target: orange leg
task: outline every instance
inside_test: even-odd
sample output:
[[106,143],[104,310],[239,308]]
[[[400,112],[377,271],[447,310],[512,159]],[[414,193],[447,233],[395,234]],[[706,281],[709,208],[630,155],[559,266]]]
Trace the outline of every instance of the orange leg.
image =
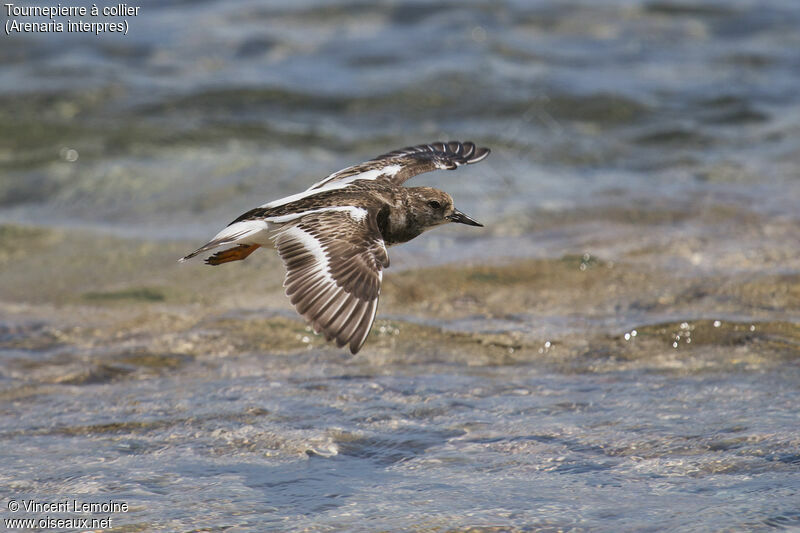
[[244,244],[218,252],[206,259],[206,264],[213,265],[218,265],[229,262],[234,261],[244,260],[261,245],[256,244],[248,245]]

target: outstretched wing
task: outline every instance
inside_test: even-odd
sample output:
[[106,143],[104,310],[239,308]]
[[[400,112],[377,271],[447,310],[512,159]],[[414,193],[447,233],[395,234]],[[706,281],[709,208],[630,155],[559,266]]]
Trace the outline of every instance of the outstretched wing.
[[352,207],[348,211],[340,208],[311,213],[284,225],[274,235],[274,242],[287,269],[284,285],[288,297],[297,310],[314,328],[341,347],[349,343],[350,350],[354,355],[362,347],[371,328],[376,313],[382,278],[382,269],[389,266],[389,258],[377,224],[376,214],[362,208]]
[[439,142],[409,147],[387,153],[360,164],[346,168],[332,174],[303,192],[272,201],[241,215],[225,228],[207,244],[179,260],[184,261],[213,248],[229,244],[263,244],[261,240],[268,230],[268,222],[284,223],[291,219],[298,218],[297,213],[290,208],[294,202],[308,198],[324,191],[346,188],[352,182],[384,180],[393,185],[400,185],[415,175],[437,169],[455,169],[462,165],[476,163],[486,158],[491,151],[487,148],[479,148],[472,142],[451,141],[447,143]]
[[387,180],[394,184],[399,185],[412,177],[422,173],[438,169],[452,170],[462,165],[476,163],[487,157],[491,151],[487,148],[479,148],[472,142],[451,141],[446,143],[438,142],[399,149],[382,155],[363,163],[343,169],[325,178],[308,189],[310,191],[340,182],[348,183],[358,180]]

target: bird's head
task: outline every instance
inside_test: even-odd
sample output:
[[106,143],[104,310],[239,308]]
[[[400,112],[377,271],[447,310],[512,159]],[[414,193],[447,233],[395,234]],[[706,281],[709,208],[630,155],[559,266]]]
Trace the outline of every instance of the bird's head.
[[482,227],[483,225],[474,220],[454,207],[453,201],[448,193],[429,187],[417,187],[408,189],[410,193],[410,205],[417,223],[424,227],[431,227],[451,222],[455,222],[469,225]]

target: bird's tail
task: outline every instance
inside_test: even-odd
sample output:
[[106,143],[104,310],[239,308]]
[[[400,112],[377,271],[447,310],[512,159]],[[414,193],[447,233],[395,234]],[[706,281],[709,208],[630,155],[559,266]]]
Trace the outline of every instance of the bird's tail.
[[204,252],[222,245],[225,243],[218,243],[212,240],[208,243],[189,254],[179,259],[178,262],[184,262]]
[[[183,262],[211,249],[231,244],[244,245],[255,245],[255,247],[248,251],[241,259],[243,259],[253,251],[260,246],[262,240],[267,241],[266,235],[263,240],[259,234],[262,232],[268,232],[268,223],[263,220],[247,220],[234,223],[228,226],[221,231],[210,241],[196,250],[180,259],[179,262]],[[217,263],[211,263],[209,260],[209,264],[218,264],[236,259],[230,259]],[[221,252],[214,256],[219,255],[226,252]]]

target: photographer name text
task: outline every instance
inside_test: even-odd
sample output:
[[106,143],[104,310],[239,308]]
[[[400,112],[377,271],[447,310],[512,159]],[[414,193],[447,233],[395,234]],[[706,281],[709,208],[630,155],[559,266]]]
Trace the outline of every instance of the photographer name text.
[[44,502],[30,499],[31,500],[12,500],[7,507],[13,512],[23,511],[27,513],[83,513],[87,514],[104,513],[124,513],[128,512],[128,506],[127,502],[121,502],[113,500],[109,500],[101,502],[83,502],[76,499],[68,499]]

